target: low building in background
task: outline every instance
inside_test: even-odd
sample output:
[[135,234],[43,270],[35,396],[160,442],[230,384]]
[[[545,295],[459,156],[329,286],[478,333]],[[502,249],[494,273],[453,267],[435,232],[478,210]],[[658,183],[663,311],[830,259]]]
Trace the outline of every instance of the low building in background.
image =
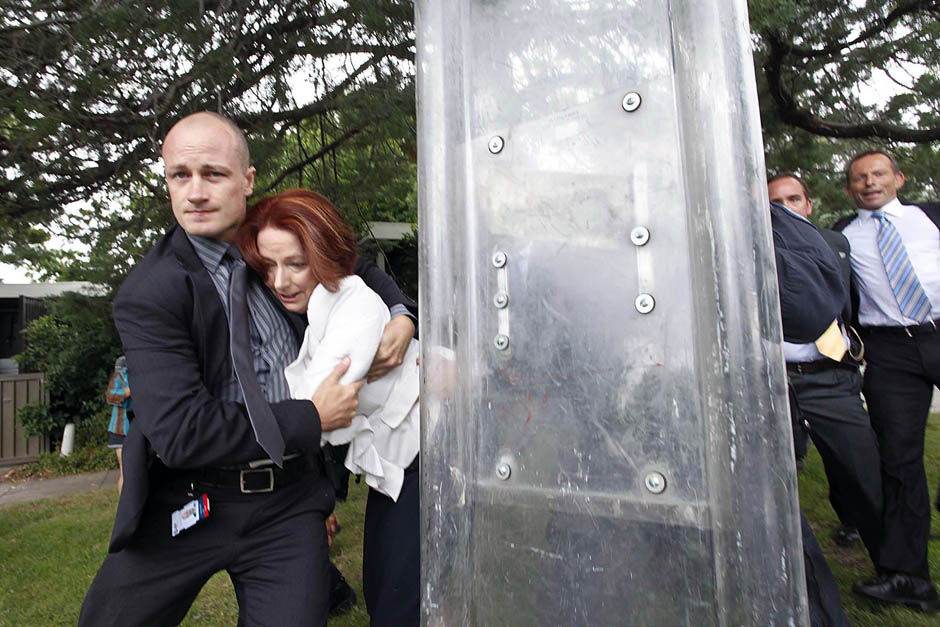
[[24,347],[23,331],[29,322],[45,314],[44,298],[58,296],[68,292],[78,292],[91,295],[102,294],[103,288],[87,281],[70,281],[68,282],[17,284],[0,283],[0,375],[19,373],[18,364],[11,357],[22,352]]

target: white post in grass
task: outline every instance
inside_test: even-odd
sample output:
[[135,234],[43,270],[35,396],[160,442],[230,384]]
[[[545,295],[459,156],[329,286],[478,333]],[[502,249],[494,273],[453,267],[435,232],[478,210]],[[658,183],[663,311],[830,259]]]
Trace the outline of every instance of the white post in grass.
[[72,453],[74,445],[75,429],[75,423],[67,423],[64,428],[61,446],[61,456],[68,456]]

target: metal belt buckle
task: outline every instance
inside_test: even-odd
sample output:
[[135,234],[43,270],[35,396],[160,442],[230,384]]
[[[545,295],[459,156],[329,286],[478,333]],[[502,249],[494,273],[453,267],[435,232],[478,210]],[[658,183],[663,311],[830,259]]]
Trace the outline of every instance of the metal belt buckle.
[[[254,493],[268,493],[274,491],[274,473],[272,468],[265,468],[261,469],[251,469],[241,470],[239,474],[239,485],[241,493],[249,494]],[[268,479],[267,485],[263,487],[255,488],[246,487],[246,478],[252,475],[267,475]]]

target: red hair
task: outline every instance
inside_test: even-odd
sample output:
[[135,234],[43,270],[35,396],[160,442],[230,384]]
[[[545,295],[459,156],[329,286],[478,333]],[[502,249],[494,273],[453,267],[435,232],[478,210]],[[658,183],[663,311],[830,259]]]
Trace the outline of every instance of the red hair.
[[321,194],[303,189],[291,189],[259,201],[248,210],[245,220],[238,232],[237,240],[239,249],[246,263],[262,277],[266,277],[268,264],[258,250],[257,239],[259,232],[265,228],[271,227],[292,233],[299,241],[314,278],[328,290],[334,293],[338,288],[339,280],[346,276],[353,274],[357,253],[355,234],[349,225],[341,217],[333,204]]

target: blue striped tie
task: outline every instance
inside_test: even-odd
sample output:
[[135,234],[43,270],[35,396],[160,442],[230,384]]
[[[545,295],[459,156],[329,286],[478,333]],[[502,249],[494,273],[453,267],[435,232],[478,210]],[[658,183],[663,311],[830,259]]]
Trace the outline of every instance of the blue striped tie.
[[931,304],[914,270],[905,247],[897,230],[882,212],[873,212],[872,216],[879,221],[878,234],[878,245],[891,287],[903,315],[919,322],[928,321],[931,311]]

